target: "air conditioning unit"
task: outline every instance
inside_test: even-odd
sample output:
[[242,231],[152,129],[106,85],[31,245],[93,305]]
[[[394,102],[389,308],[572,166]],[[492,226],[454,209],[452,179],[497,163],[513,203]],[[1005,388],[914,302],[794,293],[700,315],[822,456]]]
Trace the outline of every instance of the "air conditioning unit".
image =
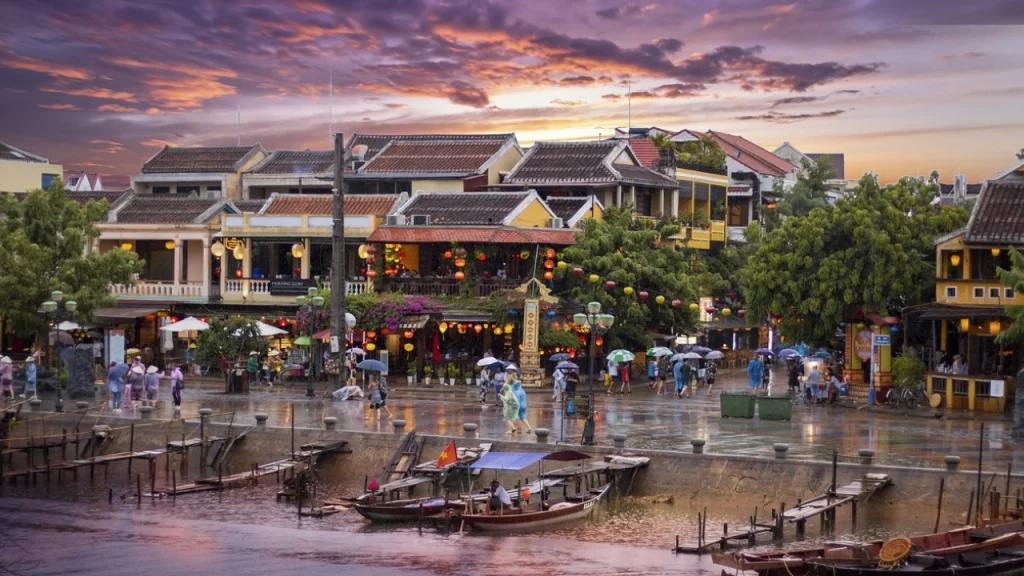
[[386,225],[391,226],[404,226],[406,223],[406,217],[403,215],[388,215],[386,218]]
[[411,218],[412,225],[417,226],[429,226],[431,223],[431,217],[428,215],[413,215]]
[[366,160],[357,159],[359,160],[353,160],[352,165],[353,171],[357,172],[366,164]]
[[556,229],[561,229],[565,227],[565,223],[563,218],[555,217],[550,220],[550,227]]

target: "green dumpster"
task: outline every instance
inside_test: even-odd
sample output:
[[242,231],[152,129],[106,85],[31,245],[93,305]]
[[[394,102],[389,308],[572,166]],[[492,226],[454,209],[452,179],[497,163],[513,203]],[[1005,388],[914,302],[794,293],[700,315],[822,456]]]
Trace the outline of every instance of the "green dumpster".
[[766,420],[791,420],[792,416],[792,400],[788,397],[773,397],[763,396],[758,398],[758,410],[760,418]]
[[756,397],[750,394],[743,394],[721,393],[720,396],[721,417],[744,418],[750,419],[754,417]]

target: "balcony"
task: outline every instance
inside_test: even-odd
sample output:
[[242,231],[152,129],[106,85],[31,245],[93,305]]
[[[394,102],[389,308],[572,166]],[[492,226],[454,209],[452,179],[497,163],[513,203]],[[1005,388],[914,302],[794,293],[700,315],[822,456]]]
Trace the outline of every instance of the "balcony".
[[111,294],[121,300],[144,300],[194,302],[207,302],[218,297],[219,287],[208,290],[202,282],[188,282],[180,283],[142,280],[132,286],[118,285],[111,286]]
[[[465,282],[458,281],[452,278],[427,278],[423,279],[407,278],[388,278],[382,281],[383,290],[387,292],[395,292],[410,295],[437,297],[455,297],[463,295],[466,288]],[[486,297],[496,292],[518,288],[525,280],[495,278],[476,282],[471,285],[470,292],[471,296]]]
[[[929,396],[936,392],[942,397],[941,406],[954,409],[998,413],[1002,413],[1006,404],[1005,391],[1007,381],[997,377],[989,377],[942,373],[928,373],[926,387]],[[1011,379],[1011,385],[1015,385]]]
[[[315,280],[290,279],[280,280],[239,278],[225,280],[224,285],[223,302],[230,304],[294,304],[296,295],[305,295],[308,287],[316,286]],[[365,279],[354,279],[346,283],[346,296],[363,294],[370,289]],[[331,288],[331,281],[322,282],[324,287]]]
[[722,221],[711,220],[711,242],[726,242],[726,223]]
[[936,302],[950,304],[989,306],[1024,305],[1024,297],[1015,293],[1013,289],[1002,284],[997,280],[963,280],[937,279],[936,284]]

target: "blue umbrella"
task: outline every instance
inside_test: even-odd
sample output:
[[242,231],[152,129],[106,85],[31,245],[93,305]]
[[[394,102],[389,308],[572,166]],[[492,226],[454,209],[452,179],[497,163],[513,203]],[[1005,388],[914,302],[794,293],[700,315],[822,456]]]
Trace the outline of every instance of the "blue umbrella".
[[787,348],[780,351],[779,355],[785,359],[791,359],[800,357],[800,353],[796,350]]
[[696,346],[691,349],[691,351],[702,355],[705,354],[710,353],[712,350],[709,348],[702,346]]
[[774,354],[771,350],[765,347],[763,347],[758,349],[754,352],[758,355],[767,356],[773,356]]
[[367,359],[358,363],[356,367],[358,369],[374,372],[382,372],[387,371],[387,366],[380,361],[375,359]]
[[815,358],[826,359],[831,359],[831,355],[827,352],[822,350],[817,352],[813,353],[815,354],[810,355]]
[[566,362],[560,362],[557,366],[556,364],[556,369],[569,370],[579,370],[579,366],[572,362],[564,361]]
[[552,355],[548,358],[550,361],[557,362],[561,362],[569,360],[571,358],[569,354],[565,353],[557,353]]

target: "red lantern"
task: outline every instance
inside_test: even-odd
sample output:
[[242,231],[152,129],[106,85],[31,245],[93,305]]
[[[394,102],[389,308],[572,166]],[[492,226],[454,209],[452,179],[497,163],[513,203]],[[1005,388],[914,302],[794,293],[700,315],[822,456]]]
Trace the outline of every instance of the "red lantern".
[[376,272],[375,270],[371,268],[366,271],[366,275],[367,277],[372,279],[376,276]]
[[465,260],[462,258],[456,258],[454,262],[455,266],[459,268],[461,268],[465,266]]
[[480,334],[483,328],[482,325],[478,324],[475,324],[473,328],[476,333],[479,334]]
[[549,269],[553,269],[555,266],[555,262],[549,259],[544,262],[544,268]]
[[709,306],[705,308],[705,312],[708,314],[713,314],[715,310],[716,309],[712,306]]
[[454,275],[456,280],[461,281],[465,279],[465,274],[463,271],[459,270]]
[[603,339],[603,337],[599,336],[598,336],[595,341],[596,346],[602,346],[604,342]]
[[287,320],[283,318],[282,317],[279,321],[279,325],[284,328],[287,324]]
[[371,330],[366,332],[366,337],[369,339],[375,339],[377,335],[376,332]]
[[451,259],[452,257],[452,251],[449,249],[444,252],[444,258],[447,259]]
[[606,282],[606,288],[610,290],[615,288],[616,285],[614,281],[609,280],[609,281]]
[[407,339],[412,339],[415,333],[411,330],[408,330],[404,331],[403,336]]
[[481,252],[477,257],[478,261],[482,262],[486,261],[486,256],[485,254]]
[[179,321],[179,318],[175,316],[170,316],[168,320],[169,320],[170,323],[175,323]]
[[575,267],[573,270],[574,275],[577,276],[581,276],[583,273],[583,269],[579,267]]
[[243,276],[243,270],[240,268],[236,268],[235,271],[235,277],[238,278],[242,278]]
[[741,309],[737,311],[737,315],[741,318],[744,318],[746,313],[745,309]]
[[543,275],[543,278],[548,281],[551,281],[553,278],[553,273],[550,271],[545,271]]
[[366,263],[367,265],[371,265],[375,264],[375,257],[371,256],[368,256],[366,259]]
[[156,318],[157,317],[153,314],[150,314],[145,316],[145,320],[149,322],[153,322]]
[[678,299],[674,299],[671,303],[671,305],[675,308],[679,308],[681,305],[681,301]]
[[221,267],[217,266],[214,271],[214,275],[218,277],[221,275],[222,271]]
[[551,259],[555,257],[555,250],[552,248],[548,248],[545,253],[546,257],[549,259]]
[[639,299],[642,301],[646,300],[650,294],[646,291],[640,291],[638,294]]
[[386,327],[384,327],[380,329],[381,335],[389,335],[390,333],[390,329]]
[[376,253],[376,248],[372,245],[371,245],[367,247],[366,252],[368,255],[372,255]]

